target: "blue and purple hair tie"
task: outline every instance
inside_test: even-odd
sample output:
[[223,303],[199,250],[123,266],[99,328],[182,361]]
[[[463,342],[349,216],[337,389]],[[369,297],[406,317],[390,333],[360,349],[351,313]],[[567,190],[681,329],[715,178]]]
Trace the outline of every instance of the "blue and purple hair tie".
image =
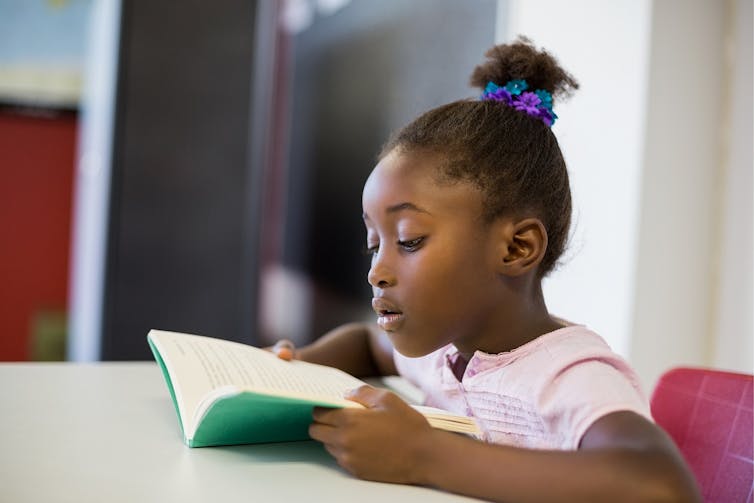
[[490,81],[487,85],[480,99],[484,101],[498,101],[514,108],[515,110],[523,112],[530,116],[542,120],[548,127],[552,126],[557,118],[557,116],[552,109],[552,96],[548,91],[540,89],[532,91],[526,91],[529,86],[525,79],[515,79],[509,81],[502,87]]

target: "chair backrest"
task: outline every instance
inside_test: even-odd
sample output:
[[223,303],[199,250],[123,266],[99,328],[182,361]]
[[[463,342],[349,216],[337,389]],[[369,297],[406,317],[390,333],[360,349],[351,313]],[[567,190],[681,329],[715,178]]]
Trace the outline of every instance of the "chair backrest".
[[655,420],[674,440],[694,473],[702,491],[705,502],[752,502],[754,470],[752,404],[754,391],[752,375],[697,368],[675,368],[661,376],[651,398],[651,411]]

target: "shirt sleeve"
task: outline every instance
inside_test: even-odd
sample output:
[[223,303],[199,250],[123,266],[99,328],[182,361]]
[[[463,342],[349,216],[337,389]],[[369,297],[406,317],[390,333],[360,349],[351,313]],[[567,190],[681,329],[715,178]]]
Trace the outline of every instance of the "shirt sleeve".
[[620,358],[600,358],[579,361],[569,365],[558,372],[543,386],[539,404],[542,417],[549,432],[553,437],[561,439],[561,449],[577,450],[584,434],[594,422],[608,414],[619,411],[632,411],[652,421],[647,399],[641,389],[634,371]]

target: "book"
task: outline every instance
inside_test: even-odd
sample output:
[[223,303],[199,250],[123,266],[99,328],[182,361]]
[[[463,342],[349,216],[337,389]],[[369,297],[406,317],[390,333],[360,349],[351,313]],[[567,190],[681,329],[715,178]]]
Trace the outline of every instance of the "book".
[[[339,408],[347,407],[364,408],[359,403],[344,398],[344,393],[366,383],[338,369],[300,361],[284,361],[269,351],[241,343],[197,335],[157,330],[151,330],[146,338],[164,377],[178,417],[184,441],[190,447],[195,447],[289,441],[309,439],[308,427],[312,422],[312,411],[315,406]],[[476,422],[471,418],[429,407],[411,405],[425,416],[431,426],[449,431],[478,436],[480,431]]]

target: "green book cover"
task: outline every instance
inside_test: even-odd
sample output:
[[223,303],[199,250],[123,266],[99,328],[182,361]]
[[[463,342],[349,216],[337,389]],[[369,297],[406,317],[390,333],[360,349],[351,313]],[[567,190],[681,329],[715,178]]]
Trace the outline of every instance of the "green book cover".
[[339,370],[303,362],[286,362],[261,349],[231,341],[181,333],[152,330],[148,336],[148,342],[165,380],[178,417],[185,443],[191,447],[287,441],[309,439],[308,428],[312,421],[312,409],[316,406],[359,406],[342,398],[344,391],[360,386],[363,382]]

